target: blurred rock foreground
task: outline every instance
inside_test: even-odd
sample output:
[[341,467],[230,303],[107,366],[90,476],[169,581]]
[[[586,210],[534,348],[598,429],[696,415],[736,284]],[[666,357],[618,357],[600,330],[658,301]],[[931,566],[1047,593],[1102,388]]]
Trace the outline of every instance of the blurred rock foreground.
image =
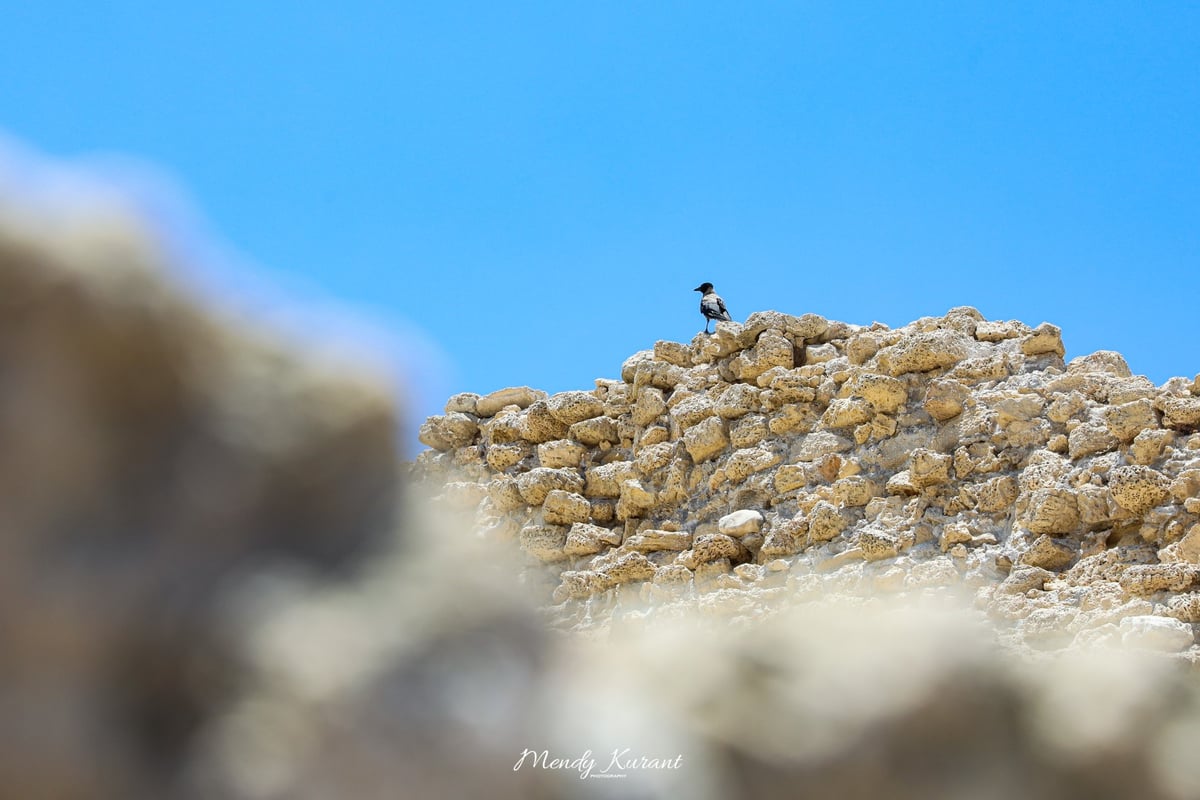
[[1200,404],[1190,380],[1157,387],[1131,375],[1118,354],[1102,353],[1065,363],[1057,329],[987,321],[968,308],[891,330],[764,312],[689,343],[659,342],[594,389],[550,396],[525,388],[456,397],[422,431],[431,449],[406,466],[397,462],[394,401],[381,378],[326,360],[209,308],[177,287],[151,238],[115,214],[37,215],[3,202],[0,216],[0,798],[861,798],[1187,798],[1200,796],[1200,704],[1192,665],[1200,511],[1195,498]]

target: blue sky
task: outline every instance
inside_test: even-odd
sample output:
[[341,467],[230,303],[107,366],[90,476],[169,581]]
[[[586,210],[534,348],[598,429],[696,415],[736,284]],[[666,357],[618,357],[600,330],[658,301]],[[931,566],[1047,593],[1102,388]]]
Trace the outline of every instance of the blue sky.
[[0,2],[0,130],[32,150],[77,164],[148,164],[182,188],[196,214],[161,211],[158,221],[181,241],[218,240],[193,256],[235,303],[249,282],[327,299],[395,337],[390,355],[409,362],[413,418],[435,412],[451,392],[527,384],[551,391],[590,387],[595,377],[616,376],[623,358],[659,339],[689,340],[702,326],[692,286],[712,280],[738,319],[760,308],[895,325],[971,304],[990,318],[1059,323],[1070,356],[1114,348],[1154,381],[1200,372],[1196,268],[1200,245],[1200,5],[1156,2],[872,3],[452,3]]

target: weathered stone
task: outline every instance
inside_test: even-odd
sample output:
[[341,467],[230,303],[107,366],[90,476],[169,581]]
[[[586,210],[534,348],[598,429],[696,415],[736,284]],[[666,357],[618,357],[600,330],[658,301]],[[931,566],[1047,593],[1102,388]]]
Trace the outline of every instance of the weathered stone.
[[1105,374],[1120,378],[1126,378],[1131,377],[1132,373],[1126,361],[1122,355],[1113,351],[1102,350],[1087,355],[1074,358],[1066,365],[1068,373]]
[[718,521],[718,529],[720,533],[736,537],[741,537],[751,533],[756,533],[760,531],[764,518],[760,511],[748,509],[744,509],[733,512],[722,517]]
[[776,471],[774,479],[774,486],[777,493],[782,494],[804,487],[807,483],[807,475],[803,466],[796,464],[788,464],[782,466]]
[[889,495],[908,496],[919,494],[920,490],[913,481],[909,470],[903,470],[891,476],[886,483],[885,490]]
[[517,476],[517,486],[524,501],[531,506],[541,506],[550,492],[555,489],[578,493],[584,488],[584,482],[575,470],[539,467]]
[[831,344],[818,344],[806,346],[804,354],[804,365],[822,364],[833,360],[840,355],[835,347]]
[[567,525],[586,522],[591,518],[591,508],[588,499],[577,493],[556,489],[548,493],[543,503],[543,518],[549,524]]
[[1160,395],[1154,402],[1155,407],[1163,413],[1163,426],[1174,430],[1189,431],[1200,430],[1200,397],[1177,397],[1166,395]]
[[1142,514],[1169,498],[1170,480],[1160,472],[1145,466],[1126,466],[1114,469],[1109,473],[1108,486],[1116,503],[1126,510],[1136,514]]
[[913,451],[908,471],[913,485],[919,489],[935,486],[947,482],[950,478],[950,470],[953,463],[953,456],[934,452],[923,448],[919,448]]
[[451,412],[443,416],[430,416],[420,428],[418,439],[423,443],[438,450],[447,451],[468,445],[474,440],[479,431],[479,427],[475,418],[465,413]]
[[975,327],[975,338],[980,341],[993,343],[1021,337],[1030,333],[1030,328],[1021,322],[1013,321],[994,321],[980,320]]
[[970,393],[968,388],[957,380],[949,379],[931,381],[928,385],[922,405],[926,412],[938,422],[945,422],[962,413],[967,399]]
[[768,329],[763,332],[752,349],[738,354],[732,360],[730,365],[734,375],[741,381],[753,381],[761,374],[774,367],[781,366],[790,369],[794,364],[794,351],[792,343],[776,330]]
[[586,483],[586,489],[585,494],[589,497],[602,497],[615,498],[620,496],[622,482],[635,476],[634,463],[627,461],[615,461],[608,464],[588,468],[585,473]]
[[1070,564],[1076,558],[1077,554],[1075,550],[1063,541],[1042,535],[1035,540],[1027,551],[1019,557],[1019,563],[1023,565],[1042,568],[1048,570],[1060,570]]
[[1035,328],[1032,333],[1023,339],[1021,343],[1021,352],[1028,356],[1034,356],[1048,354],[1063,356],[1065,351],[1062,341],[1060,328],[1051,324],[1044,322]]
[[854,398],[845,398],[832,401],[821,420],[822,425],[829,428],[842,428],[855,426],[870,420],[873,414],[872,407],[865,400]]
[[521,529],[518,537],[521,548],[530,555],[544,562],[552,562],[564,560],[568,557],[564,550],[567,536],[567,528],[559,525],[530,525]]
[[638,367],[644,363],[654,359],[654,354],[653,350],[643,350],[635,353],[624,361],[621,368],[621,376],[623,381],[629,384],[633,384],[636,379]]
[[641,387],[638,391],[632,410],[632,420],[634,424],[643,427],[652,424],[666,411],[667,407],[662,390],[655,387]]
[[685,447],[695,463],[700,463],[708,460],[725,451],[729,445],[729,439],[725,431],[725,427],[720,417],[709,417],[685,431],[684,436]]
[[1018,497],[1018,490],[1016,478],[1006,475],[992,478],[979,485],[976,491],[977,509],[982,512],[986,513],[1009,512]]
[[654,492],[637,479],[628,479],[622,482],[619,499],[616,508],[616,515],[619,520],[625,520],[639,518],[655,506],[657,499]]
[[1125,443],[1131,442],[1140,433],[1146,429],[1158,429],[1158,417],[1151,400],[1146,398],[1107,408],[1104,418],[1107,428],[1116,438]]
[[1075,427],[1068,436],[1068,452],[1071,459],[1076,460],[1089,456],[1111,451],[1117,448],[1120,442],[1106,427],[1091,423],[1082,423]]
[[657,568],[640,552],[630,552],[619,557],[615,563],[598,571],[613,585],[649,580],[654,577]]
[[895,344],[880,350],[874,358],[882,372],[892,377],[915,372],[926,372],[952,366],[969,356],[971,338],[957,331],[939,330],[907,336]]
[[450,397],[445,405],[444,412],[448,415],[456,412],[477,415],[477,402],[480,397],[479,393],[463,392]]
[[639,474],[646,477],[669,464],[676,450],[677,444],[670,442],[663,442],[641,448],[635,457],[634,464]]
[[759,447],[738,449],[726,460],[725,469],[728,480],[735,483],[740,483],[751,475],[773,467],[782,461],[782,456],[775,452]]
[[865,400],[877,413],[894,414],[903,407],[907,399],[907,385],[897,378],[871,373],[860,373],[849,384],[852,396]]
[[738,383],[730,386],[721,394],[715,406],[716,413],[726,419],[737,419],[760,409],[758,402],[760,391],[757,387],[742,383]]
[[[784,530],[775,530],[767,534],[758,554],[759,564],[767,564],[769,569],[770,562],[793,555],[799,552],[801,548],[801,540],[791,532]],[[784,567],[777,567],[775,571],[781,571]]]
[[819,501],[808,515],[809,527],[809,538],[815,542],[828,541],[838,536],[849,525],[848,521],[833,504],[825,501]]
[[1080,520],[1075,494],[1067,488],[1046,488],[1035,490],[1029,498],[1027,528],[1034,533],[1059,535],[1073,532],[1079,526]]
[[513,467],[521,462],[532,454],[532,447],[528,442],[520,441],[502,444],[494,444],[486,449],[486,463],[493,471],[502,472]]
[[568,433],[568,426],[552,414],[547,400],[539,400],[532,403],[521,417],[518,431],[521,438],[531,443],[538,444],[565,438]]
[[961,524],[947,524],[938,538],[940,552],[946,553],[956,545],[971,543],[973,540],[973,536],[966,526]]
[[522,440],[522,416],[509,410],[502,413],[486,421],[481,427],[484,443],[489,446],[516,442]]
[[717,413],[714,403],[707,395],[698,394],[687,398],[675,405],[670,411],[671,417],[677,422],[681,429],[685,430],[713,416]]
[[569,437],[591,447],[599,446],[603,443],[615,444],[621,441],[616,421],[608,417],[598,417],[573,424],[569,429]]
[[549,412],[555,419],[567,426],[603,415],[605,411],[605,403],[593,393],[582,391],[567,391],[551,395],[546,401]]
[[624,544],[629,549],[645,553],[663,551],[684,551],[692,545],[692,534],[681,531],[668,531],[653,529],[648,529],[627,539]]
[[833,483],[833,492],[835,501],[842,507],[861,507],[866,505],[871,499],[879,495],[879,488],[877,484],[862,476],[857,475],[839,479]]
[[693,558],[697,565],[718,560],[723,558],[736,559],[744,553],[744,548],[732,537],[725,534],[717,533],[697,536],[692,546]]
[[480,397],[476,401],[476,414],[480,417],[491,417],[507,406],[515,405],[523,409],[528,407],[538,400],[546,398],[547,393],[525,386],[502,389]]
[[1135,464],[1146,465],[1151,464],[1161,456],[1165,447],[1172,439],[1173,435],[1170,431],[1162,430],[1145,430],[1136,435],[1130,447],[1130,455]]
[[510,511],[525,505],[525,501],[520,492],[516,480],[506,476],[499,476],[488,483],[488,493],[497,511],[503,512]]
[[688,345],[677,342],[660,340],[656,342],[653,349],[654,357],[659,360],[685,368],[692,366],[692,348]]
[[558,439],[537,445],[537,455],[541,466],[553,468],[579,468],[587,452],[587,448],[581,443],[567,439]]
[[858,546],[864,559],[868,561],[876,561],[894,557],[898,555],[900,546],[898,538],[893,534],[879,528],[867,528],[860,533],[858,539]]
[[805,436],[794,457],[795,461],[804,462],[814,461],[828,454],[849,451],[853,446],[853,441],[828,431],[816,431]]
[[678,586],[687,584],[691,582],[693,578],[693,572],[684,566],[676,564],[670,564],[658,568],[653,577],[653,584],[657,586]]
[[1200,573],[1200,568],[1192,564],[1175,563],[1171,564],[1137,564],[1127,567],[1120,575],[1119,582],[1122,588],[1134,595],[1145,596],[1165,591],[1180,592],[1192,587]]

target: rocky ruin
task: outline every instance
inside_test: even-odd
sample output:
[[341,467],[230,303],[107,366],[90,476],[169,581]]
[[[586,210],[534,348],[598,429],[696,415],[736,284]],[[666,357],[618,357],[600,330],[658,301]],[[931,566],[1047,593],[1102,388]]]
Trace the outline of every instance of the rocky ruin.
[[1200,618],[1200,412],[1200,382],[1177,377],[1160,386],[1132,373],[1121,354],[1103,351],[1065,361],[1061,331],[1055,325],[986,320],[975,308],[962,307],[894,329],[832,322],[813,314],[754,313],[742,324],[727,321],[687,343],[660,341],[624,361],[619,379],[597,379],[595,389],[548,394],[525,387],[456,396],[421,428],[421,440],[431,448],[420,455],[412,472],[438,488],[440,502],[473,511],[480,536],[519,548],[525,556],[524,580],[543,587],[543,603],[555,625],[567,628],[603,628],[615,613],[655,613],[685,607],[750,619],[826,593],[900,600],[945,587],[958,589],[1015,645],[1041,651],[1097,643],[1123,644],[1195,658],[1194,625]]

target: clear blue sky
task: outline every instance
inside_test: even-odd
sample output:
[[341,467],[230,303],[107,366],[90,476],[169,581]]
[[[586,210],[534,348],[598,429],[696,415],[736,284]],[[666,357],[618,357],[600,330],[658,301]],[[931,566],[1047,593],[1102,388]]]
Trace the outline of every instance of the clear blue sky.
[[0,2],[0,124],[10,137],[54,158],[76,160],[123,154],[156,165],[183,186],[208,227],[270,279],[303,284],[407,337],[420,330],[442,351],[442,365],[417,366],[414,417],[434,412],[450,392],[528,384],[551,391],[585,388],[658,339],[688,340],[702,327],[692,286],[712,280],[737,319],[761,308],[896,325],[970,304],[989,317],[1060,324],[1070,356],[1114,348],[1154,381],[1200,372],[1197,260],[1200,255],[1200,5],[1180,2],[652,3],[80,2]]

